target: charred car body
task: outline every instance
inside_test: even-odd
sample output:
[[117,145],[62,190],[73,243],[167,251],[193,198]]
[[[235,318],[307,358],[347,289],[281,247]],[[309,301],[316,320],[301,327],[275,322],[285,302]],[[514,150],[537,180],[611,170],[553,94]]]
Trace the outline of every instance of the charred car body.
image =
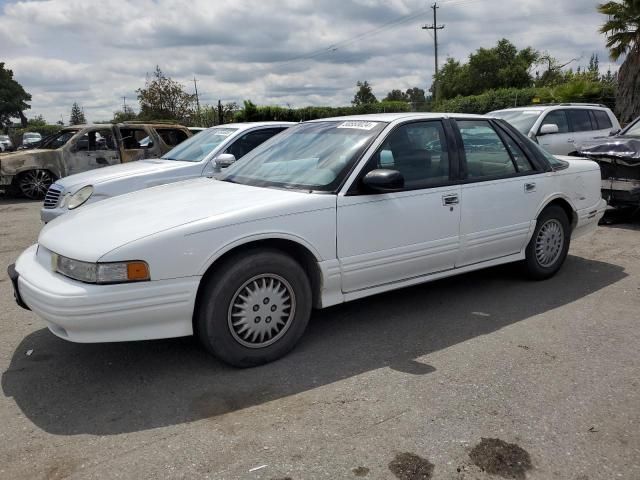
[[622,207],[629,206],[640,207],[640,116],[617,135],[581,146],[578,150],[577,155],[591,159],[600,165],[602,180],[602,196],[612,206]]
[[42,199],[50,186],[55,180],[73,174],[106,166],[148,158],[158,158],[191,135],[187,128],[177,125],[124,123],[115,125],[105,124],[74,126],[61,129],[58,133],[44,139],[37,149],[22,151],[0,157],[0,189],[12,191],[31,199]]

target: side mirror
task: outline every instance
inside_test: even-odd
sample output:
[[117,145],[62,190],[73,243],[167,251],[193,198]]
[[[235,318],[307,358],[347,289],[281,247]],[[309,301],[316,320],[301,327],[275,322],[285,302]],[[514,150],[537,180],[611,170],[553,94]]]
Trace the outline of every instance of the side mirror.
[[382,193],[398,191],[404,189],[404,177],[399,171],[387,169],[377,169],[371,171],[364,176],[362,183],[367,187],[375,191]]
[[620,133],[621,131],[621,129],[614,129],[610,131],[609,136],[614,136]]
[[219,155],[215,158],[215,163],[218,168],[227,168],[237,160],[233,154],[224,153]]
[[540,129],[539,135],[541,135],[554,134],[559,133],[559,128],[557,124],[543,124]]

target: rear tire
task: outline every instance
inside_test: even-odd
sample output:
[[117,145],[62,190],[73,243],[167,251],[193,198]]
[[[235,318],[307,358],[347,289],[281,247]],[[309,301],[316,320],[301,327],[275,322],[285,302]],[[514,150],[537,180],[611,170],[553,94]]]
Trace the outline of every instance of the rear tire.
[[195,322],[196,335],[207,350],[225,363],[241,368],[257,366],[278,359],[292,350],[306,329],[310,316],[312,304],[312,295],[309,280],[303,268],[293,259],[280,251],[271,249],[262,249],[245,252],[224,262],[214,274],[208,278],[200,293]]
[[561,207],[553,205],[544,209],[538,218],[534,233],[526,249],[526,257],[524,264],[526,272],[530,278],[537,280],[543,280],[551,277],[556,274],[563,264],[569,251],[571,230],[569,220],[566,213]]
[[14,182],[15,189],[23,196],[32,200],[40,200],[44,198],[50,186],[55,180],[54,176],[47,170],[28,170],[17,175],[17,176]]

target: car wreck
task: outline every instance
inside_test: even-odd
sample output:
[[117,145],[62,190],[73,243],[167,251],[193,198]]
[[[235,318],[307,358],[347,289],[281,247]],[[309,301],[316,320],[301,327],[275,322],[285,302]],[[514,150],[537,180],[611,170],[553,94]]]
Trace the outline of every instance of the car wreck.
[[187,128],[179,125],[163,124],[123,123],[114,125],[108,124],[81,125],[64,128],[57,133],[44,139],[36,149],[26,150],[4,155],[0,159],[0,189],[24,196],[30,199],[43,199],[52,182],[69,175],[106,166],[143,159],[159,157],[192,135]]
[[616,207],[640,207],[640,117],[618,134],[596,143],[585,144],[576,151],[578,156],[587,158],[596,162],[600,165],[602,182],[602,195],[609,205]]

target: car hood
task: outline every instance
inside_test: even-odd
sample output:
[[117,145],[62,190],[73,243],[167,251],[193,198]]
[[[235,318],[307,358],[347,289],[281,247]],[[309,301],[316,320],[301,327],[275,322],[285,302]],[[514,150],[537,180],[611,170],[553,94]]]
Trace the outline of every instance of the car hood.
[[95,262],[112,250],[140,239],[178,228],[182,229],[185,235],[191,232],[217,228],[279,216],[326,208],[335,208],[335,196],[288,190],[255,187],[219,181],[209,178],[199,178],[191,180],[153,187],[123,195],[85,206],[61,216],[46,225],[41,231],[38,243],[48,249],[64,256],[82,261]]
[[193,166],[194,162],[190,162],[156,159],[144,159],[110,166],[87,171],[69,176],[56,181],[56,185],[61,186],[65,192],[73,192],[79,188],[88,185],[96,185],[107,182],[124,178],[151,174],[155,172],[177,169]]
[[58,152],[55,150],[39,149],[30,149],[7,154],[3,155],[0,161],[0,173],[4,175],[14,174],[21,170],[24,167],[44,167],[46,163],[58,158]]
[[619,164],[631,166],[636,166],[640,165],[640,138],[634,137],[616,136],[618,137],[612,137],[605,141],[583,145],[577,151],[580,156],[600,161],[609,161],[614,160]]

